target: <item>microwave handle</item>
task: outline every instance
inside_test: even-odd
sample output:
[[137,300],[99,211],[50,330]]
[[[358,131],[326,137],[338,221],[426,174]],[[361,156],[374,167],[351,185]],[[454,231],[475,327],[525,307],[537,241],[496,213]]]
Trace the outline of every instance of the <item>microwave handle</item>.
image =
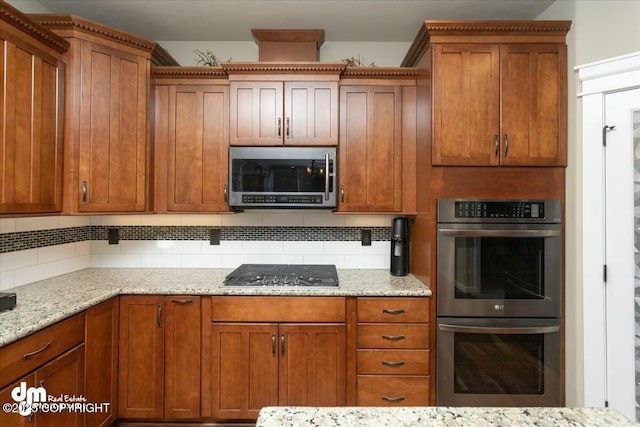
[[548,237],[556,237],[561,235],[561,230],[467,230],[445,228],[441,228],[437,232],[443,236],[468,237]]
[[440,331],[459,333],[486,334],[516,334],[520,335],[525,334],[539,334],[556,333],[560,331],[560,326],[523,327],[493,327],[471,326],[462,326],[447,324],[439,324],[438,326]]
[[329,157],[329,153],[325,153],[325,201],[328,201],[330,196],[330,172],[329,165],[330,167]]

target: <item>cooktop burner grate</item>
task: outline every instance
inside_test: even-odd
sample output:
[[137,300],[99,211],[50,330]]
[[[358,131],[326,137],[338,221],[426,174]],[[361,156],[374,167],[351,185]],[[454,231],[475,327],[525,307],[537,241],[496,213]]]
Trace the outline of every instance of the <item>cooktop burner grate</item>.
[[280,264],[243,264],[228,275],[224,282],[224,286],[286,286],[309,287],[336,287],[339,285],[337,272],[335,265],[302,265]]

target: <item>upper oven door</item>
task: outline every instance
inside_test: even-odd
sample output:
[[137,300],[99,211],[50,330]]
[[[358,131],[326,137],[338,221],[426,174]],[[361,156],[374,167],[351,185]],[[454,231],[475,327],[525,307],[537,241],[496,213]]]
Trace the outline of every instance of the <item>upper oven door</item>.
[[447,224],[438,224],[438,267],[437,300],[439,316],[500,317],[560,317],[561,312],[562,278],[562,249],[561,228],[559,224]]
[[300,207],[331,208],[336,206],[335,178],[336,150],[332,147],[230,147],[229,158],[230,189],[229,198],[229,206],[256,207]]

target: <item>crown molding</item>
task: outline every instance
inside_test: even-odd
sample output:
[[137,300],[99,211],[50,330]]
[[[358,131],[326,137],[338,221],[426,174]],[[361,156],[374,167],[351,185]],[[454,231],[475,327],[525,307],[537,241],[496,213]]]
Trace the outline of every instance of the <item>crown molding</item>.
[[413,42],[401,64],[402,67],[415,66],[431,43],[440,42],[439,37],[454,36],[467,37],[463,42],[474,42],[469,37],[494,37],[497,43],[500,37],[522,38],[536,36],[545,36],[552,37],[555,42],[563,41],[571,27],[572,21],[453,21],[441,20],[436,21],[426,20],[420,28]]
[[285,73],[308,74],[332,74],[339,75],[344,71],[346,64],[342,62],[338,63],[308,62],[289,62],[285,63],[277,62],[223,62],[220,65],[227,74],[281,74]]
[[152,78],[187,78],[226,79],[228,74],[220,67],[190,66],[157,66],[151,68],[151,74]]
[[65,39],[59,36],[35,22],[28,16],[24,14],[5,2],[0,2],[0,19],[28,34],[32,37],[49,46],[60,53],[66,52],[70,45]]
[[406,79],[412,79],[419,78],[429,75],[428,70],[410,67],[347,67],[340,77],[347,78],[363,78]]
[[152,55],[157,55],[153,62],[163,65],[179,65],[164,49],[160,48],[157,42],[148,40],[89,20],[75,15],[65,14],[34,14],[28,16],[43,26],[51,30],[72,30],[96,36],[134,48],[145,51]]

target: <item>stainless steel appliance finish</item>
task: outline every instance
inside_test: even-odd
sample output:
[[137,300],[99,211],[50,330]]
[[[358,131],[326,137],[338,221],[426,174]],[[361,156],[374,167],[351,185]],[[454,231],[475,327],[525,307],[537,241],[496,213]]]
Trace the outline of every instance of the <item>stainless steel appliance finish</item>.
[[229,152],[229,203],[230,207],[251,208],[336,208],[336,147],[230,147]]
[[560,319],[450,318],[439,318],[437,334],[438,348],[437,395],[438,405],[451,406],[557,406],[562,405],[561,388]]
[[558,406],[562,404],[561,378],[562,244],[561,205],[559,200],[448,200],[438,200],[437,305],[437,403],[444,406]]
[[291,287],[335,287],[339,286],[337,271],[335,265],[300,265],[278,264],[243,264],[226,277],[223,285],[228,286],[268,286]]
[[558,200],[528,201],[461,201],[443,200],[438,203],[438,245],[437,268],[438,281],[437,306],[439,316],[552,317],[560,317],[562,300],[562,236],[560,220],[560,205]]

